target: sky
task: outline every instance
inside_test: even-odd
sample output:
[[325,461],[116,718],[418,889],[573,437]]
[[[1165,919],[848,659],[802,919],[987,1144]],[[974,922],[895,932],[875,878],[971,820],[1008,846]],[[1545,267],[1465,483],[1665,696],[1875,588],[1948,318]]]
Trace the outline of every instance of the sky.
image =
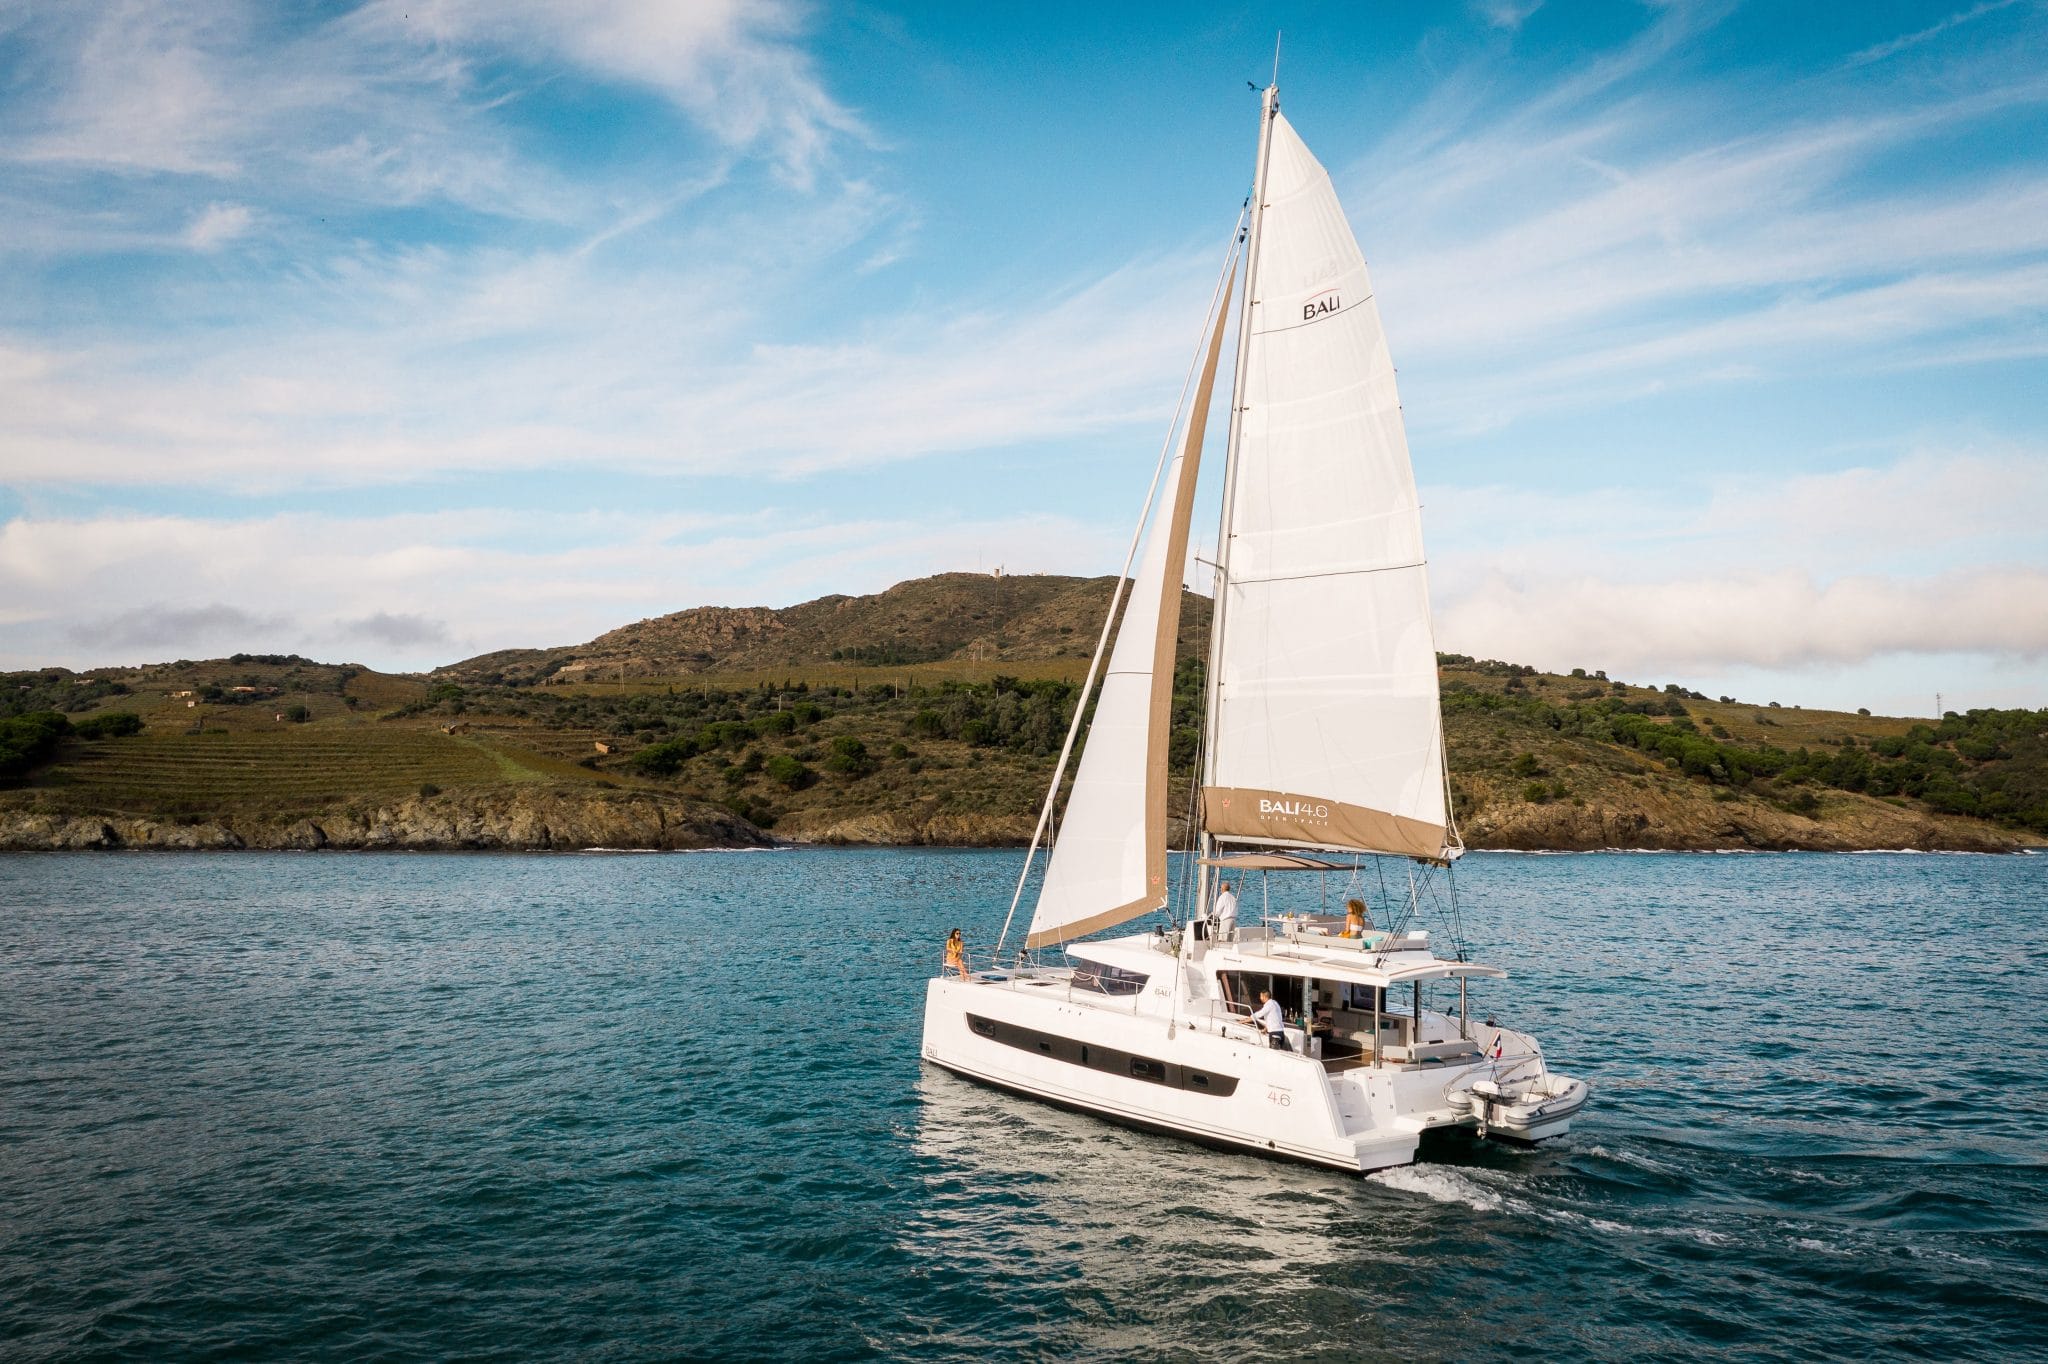
[[1374,274],[1421,486],[1439,648],[1755,700],[1909,713],[2048,704],[2048,13],[2037,0],[1900,4],[1375,3],[976,6],[643,0],[106,3],[0,0],[0,668],[109,666],[248,650],[421,670],[496,648],[572,644],[633,620],[702,604],[781,605],[947,570],[1104,574],[1120,567],[1250,173],[1277,31],[1282,106],[1331,172]]

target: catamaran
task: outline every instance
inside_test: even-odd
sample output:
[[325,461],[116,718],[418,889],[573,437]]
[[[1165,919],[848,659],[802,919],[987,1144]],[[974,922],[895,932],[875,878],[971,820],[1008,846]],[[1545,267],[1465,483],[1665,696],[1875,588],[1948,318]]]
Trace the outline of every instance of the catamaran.
[[[1360,1172],[1413,1162],[1424,1132],[1445,1127],[1531,1142],[1564,1133],[1590,1094],[1586,1082],[1549,1070],[1536,1038],[1471,1011],[1469,985],[1507,973],[1468,959],[1458,936],[1452,864],[1463,851],[1450,804],[1418,503],[1392,365],[1363,257],[1326,173],[1280,110],[1277,82],[1264,90],[1255,171],[1081,696],[1100,691],[1020,949],[1009,953],[1009,921],[992,955],[974,962],[957,948],[926,992],[923,1058],[965,1077],[1133,1125],[1228,1147]],[[1175,655],[1197,475],[1240,263],[1242,267],[1200,747],[1187,828],[1197,846],[1169,860],[1169,747]],[[1351,913],[1257,912],[1240,924],[1235,890],[1302,876],[1342,880]],[[1053,819],[1086,708],[1078,703],[1010,909],[1015,919]],[[1422,924],[1433,914],[1452,927],[1446,952]],[[1091,937],[1149,915],[1154,926],[1127,936]]]

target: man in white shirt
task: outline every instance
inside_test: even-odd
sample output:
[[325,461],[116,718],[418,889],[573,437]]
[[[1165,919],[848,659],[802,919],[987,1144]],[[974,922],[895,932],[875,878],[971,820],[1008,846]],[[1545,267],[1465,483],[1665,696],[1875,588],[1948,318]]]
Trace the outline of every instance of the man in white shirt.
[[1214,906],[1214,915],[1219,940],[1229,941],[1235,938],[1238,903],[1230,882],[1222,881]]
[[1251,1016],[1252,1021],[1263,1027],[1269,1037],[1269,1045],[1274,1049],[1291,1050],[1284,1033],[1284,1014],[1281,1005],[1266,991],[1260,991],[1261,1005]]

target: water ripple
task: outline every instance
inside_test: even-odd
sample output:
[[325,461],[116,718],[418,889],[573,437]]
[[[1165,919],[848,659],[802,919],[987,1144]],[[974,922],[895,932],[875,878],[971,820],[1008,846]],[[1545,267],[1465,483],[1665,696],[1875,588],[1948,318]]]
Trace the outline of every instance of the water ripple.
[[676,1357],[1177,1359],[1883,1355],[2044,1357],[2037,1324],[2048,1317],[2048,1087],[2033,1052],[2048,1026],[2037,920],[2048,858],[1603,856],[1471,858],[1459,898],[1476,955],[1515,972],[1475,991],[1476,1007],[1532,1020],[1559,1066],[1594,1078],[1597,1100],[1571,1138],[1530,1151],[1444,1134],[1415,1166],[1358,1179],[1193,1148],[1000,1095],[922,1068],[915,1055],[923,981],[948,926],[986,944],[999,924],[1017,854],[911,851],[722,856],[0,857],[0,1354],[9,1359]]

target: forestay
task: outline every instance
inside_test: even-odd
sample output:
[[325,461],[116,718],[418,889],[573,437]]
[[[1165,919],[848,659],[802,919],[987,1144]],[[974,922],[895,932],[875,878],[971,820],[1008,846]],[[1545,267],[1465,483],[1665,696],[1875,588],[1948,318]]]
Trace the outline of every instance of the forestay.
[[1273,114],[1248,313],[1240,431],[1226,519],[1224,602],[1212,762],[1204,795],[1204,825],[1214,835],[1239,841],[1358,849],[1436,859],[1447,856],[1443,758],[1436,670],[1418,506],[1391,361],[1366,267],[1326,173],[1283,117]]

